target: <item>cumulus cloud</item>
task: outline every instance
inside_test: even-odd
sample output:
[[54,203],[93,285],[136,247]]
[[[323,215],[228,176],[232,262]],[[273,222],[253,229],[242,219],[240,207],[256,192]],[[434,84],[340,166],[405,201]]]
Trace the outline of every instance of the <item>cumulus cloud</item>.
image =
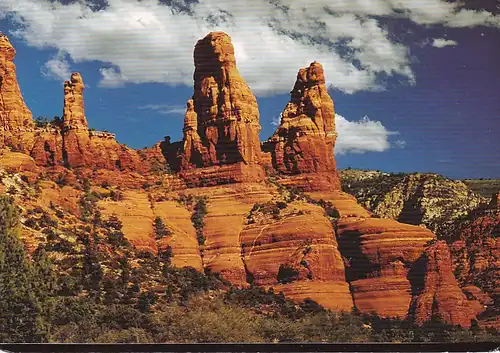
[[348,93],[364,90],[383,90],[382,77],[398,76],[411,84],[415,82],[408,47],[395,41],[383,24],[382,18],[404,18],[421,25],[440,25],[450,27],[470,27],[480,25],[500,27],[500,17],[484,10],[478,11],[463,8],[460,2],[450,2],[443,0],[310,0],[306,2],[297,0],[196,0],[107,0],[107,6],[99,8],[95,1],[83,0],[67,4],[49,0],[0,0],[0,16],[8,15],[21,26],[13,33],[24,39],[29,45],[41,48],[51,47],[68,54],[74,62],[97,60],[103,62],[101,87],[119,87],[127,83],[155,82],[192,85],[192,53],[195,42],[210,31],[219,30],[227,32],[233,38],[239,70],[254,92],[259,95],[267,95],[289,91],[298,69],[317,59],[325,68],[328,82],[334,87]]
[[[336,114],[335,120],[336,122],[336,129],[338,133],[338,137],[335,146],[335,153],[340,155],[349,153],[382,152],[388,150],[391,146],[389,139],[391,135],[398,135],[398,132],[388,130],[381,122],[370,120],[367,116],[358,121],[349,121],[341,115]],[[399,148],[404,148],[404,140],[399,140],[395,142]]]
[[41,73],[46,77],[57,80],[64,81],[70,79],[71,75],[71,67],[69,62],[67,56],[62,53],[59,53],[44,64],[41,69]]
[[448,40],[444,38],[434,38],[432,42],[432,46],[438,48],[442,48],[448,46],[456,46],[458,43],[456,41],[452,40]]
[[144,110],[149,110],[165,115],[184,115],[186,111],[186,108],[182,106],[178,105],[158,104],[150,104],[138,107],[139,109]]

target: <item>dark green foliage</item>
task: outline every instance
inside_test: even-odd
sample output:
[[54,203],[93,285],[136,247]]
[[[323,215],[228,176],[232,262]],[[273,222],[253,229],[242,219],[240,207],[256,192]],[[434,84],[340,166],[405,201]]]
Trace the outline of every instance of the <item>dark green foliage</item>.
[[193,211],[191,218],[193,225],[196,230],[198,242],[200,245],[204,245],[205,241],[205,238],[203,233],[203,229],[205,225],[204,217],[208,213],[206,199],[204,198],[198,198]]
[[36,127],[41,128],[45,128],[50,126],[56,128],[58,128],[62,127],[62,123],[63,123],[62,119],[60,117],[56,116],[51,120],[49,121],[48,117],[39,116],[34,119],[35,125]]
[[170,266],[171,264],[171,260],[173,256],[173,252],[171,247],[167,245],[166,249],[162,250],[159,250],[158,256],[160,261],[166,266]]
[[284,264],[280,265],[277,277],[278,282],[284,284],[292,282],[298,279],[299,275],[299,271],[298,271],[291,266],[287,264]]
[[103,277],[103,270],[99,260],[97,252],[95,248],[91,245],[87,245],[84,252],[83,257],[83,275],[82,282],[85,289],[93,291],[94,295],[100,291],[100,283]]
[[137,307],[142,313],[149,312],[152,305],[154,305],[157,299],[157,297],[153,292],[149,291],[148,292],[142,293],[140,295],[138,299]]
[[156,239],[160,239],[164,237],[165,236],[170,236],[172,233],[165,225],[161,217],[157,216],[154,221],[153,225]]
[[34,253],[34,264],[29,262],[26,256],[23,245],[19,237],[19,222],[20,212],[9,197],[0,194],[0,312],[2,316],[0,323],[0,342],[41,342],[46,341],[49,328],[46,318],[49,311],[49,297],[51,293],[52,286],[50,265],[42,249]]

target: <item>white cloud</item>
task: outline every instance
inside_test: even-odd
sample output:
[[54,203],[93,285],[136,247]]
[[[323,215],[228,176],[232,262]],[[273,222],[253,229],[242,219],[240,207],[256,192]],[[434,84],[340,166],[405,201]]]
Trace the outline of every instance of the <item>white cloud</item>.
[[273,117],[271,121],[271,125],[276,126],[274,127],[278,127],[281,123],[282,115],[281,112],[279,116],[277,116]]
[[[101,87],[119,87],[127,83],[155,82],[192,85],[193,62],[192,57],[193,47],[197,40],[213,30],[224,30],[232,37],[236,52],[238,68],[254,92],[259,95],[288,92],[292,86],[297,70],[315,60],[323,63],[329,85],[348,93],[364,90],[383,90],[380,78],[397,75],[411,84],[416,81],[410,63],[409,49],[403,44],[395,42],[379,20],[380,17],[407,19],[421,25],[441,25],[449,27],[470,27],[480,25],[500,27],[500,17],[485,11],[474,11],[461,8],[461,2],[450,2],[443,0],[310,0],[306,2],[297,0],[240,0],[200,0],[190,5],[188,1],[170,1],[170,7],[155,0],[108,0],[107,8],[95,12],[85,5],[92,2],[84,0],[67,5],[47,0],[0,0],[0,16],[8,14],[22,26],[14,33],[26,40],[29,45],[39,47],[52,47],[69,54],[74,62],[97,60],[103,62]],[[173,9],[183,7],[189,11]]]
[[456,46],[458,43],[456,41],[452,40],[448,40],[444,38],[434,38],[431,45],[437,48],[442,48],[448,46]]
[[[348,153],[381,152],[388,150],[391,146],[389,139],[390,135],[397,135],[398,132],[388,130],[383,126],[381,122],[370,120],[367,116],[358,121],[349,121],[341,115],[336,114],[335,119],[338,136],[335,146],[335,153],[340,155]],[[404,148],[404,141],[399,140],[395,143],[399,148]]]
[[71,67],[66,55],[60,52],[55,56],[51,59],[45,63],[41,69],[41,73],[46,77],[53,79],[62,81],[69,80],[71,76]]
[[139,106],[138,109],[145,110],[151,110],[160,114],[167,115],[184,115],[186,111],[186,108],[182,106],[177,105],[159,104],[147,104],[149,105]]
[[110,88],[114,88],[123,87],[125,83],[126,80],[117,69],[113,68],[101,68],[100,71],[102,78],[98,85],[101,87]]

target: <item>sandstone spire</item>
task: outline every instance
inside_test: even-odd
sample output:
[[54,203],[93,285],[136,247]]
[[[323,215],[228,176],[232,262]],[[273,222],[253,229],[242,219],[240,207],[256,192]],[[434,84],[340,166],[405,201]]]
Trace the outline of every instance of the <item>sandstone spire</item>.
[[312,62],[309,67],[300,69],[293,89],[291,93],[291,99],[283,111],[280,125],[273,135],[265,145],[265,150],[272,152],[274,168],[282,172],[294,174],[325,172],[333,173],[338,180],[333,151],[336,138],[334,104],[326,89],[323,67],[317,62]]
[[19,131],[29,130],[33,128],[32,114],[24,102],[18,83],[16,73],[16,67],[13,61],[16,53],[7,36],[0,32],[0,130],[3,130],[2,134],[6,134],[6,131],[14,132]]
[[63,122],[64,130],[88,130],[88,126],[84,112],[84,104],[83,95],[84,85],[82,77],[79,73],[73,73],[70,81],[64,81],[64,99]]
[[259,136],[260,131],[258,106],[255,97],[248,86],[238,72],[234,55],[234,49],[229,36],[222,32],[213,32],[197,42],[194,52],[195,71],[194,76],[194,92],[192,103],[188,102],[188,108],[186,114],[184,133],[184,153],[183,168],[191,166],[202,167],[237,163],[252,164],[259,163],[261,154]]

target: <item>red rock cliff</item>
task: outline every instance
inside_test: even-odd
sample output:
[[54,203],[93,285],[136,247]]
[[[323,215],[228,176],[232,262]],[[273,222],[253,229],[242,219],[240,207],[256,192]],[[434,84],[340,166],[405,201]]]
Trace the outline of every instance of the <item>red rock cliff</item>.
[[292,91],[290,101],[285,108],[282,114],[281,123],[273,135],[264,145],[264,150],[271,153],[273,168],[285,174],[295,174],[324,173],[324,177],[328,179],[335,189],[340,189],[340,185],[334,157],[334,146],[337,134],[335,130],[335,115],[333,101],[329,95],[326,87],[323,66],[317,62],[313,62],[309,67],[300,69],[298,73],[296,82]]
[[425,266],[425,271],[424,286],[422,291],[415,299],[415,320],[419,325],[434,318],[439,318],[445,322],[455,325],[459,325],[470,328],[471,320],[475,318],[478,311],[482,306],[473,301],[468,301],[465,295],[460,288],[452,272],[452,265],[450,251],[445,241],[440,241],[427,248],[424,254]]
[[24,149],[21,133],[32,130],[34,126],[31,112],[26,105],[23,99],[18,83],[16,73],[16,67],[14,63],[14,58],[17,53],[7,37],[0,32],[0,143],[1,147],[6,146],[16,147],[22,150]]
[[195,47],[194,56],[195,69],[194,76],[194,94],[192,100],[188,102],[184,132],[184,167],[191,165],[198,167],[238,163],[253,164],[259,163],[261,154],[259,136],[260,131],[258,106],[254,95],[237,70],[234,49],[229,36],[221,32],[212,32],[198,42]]

